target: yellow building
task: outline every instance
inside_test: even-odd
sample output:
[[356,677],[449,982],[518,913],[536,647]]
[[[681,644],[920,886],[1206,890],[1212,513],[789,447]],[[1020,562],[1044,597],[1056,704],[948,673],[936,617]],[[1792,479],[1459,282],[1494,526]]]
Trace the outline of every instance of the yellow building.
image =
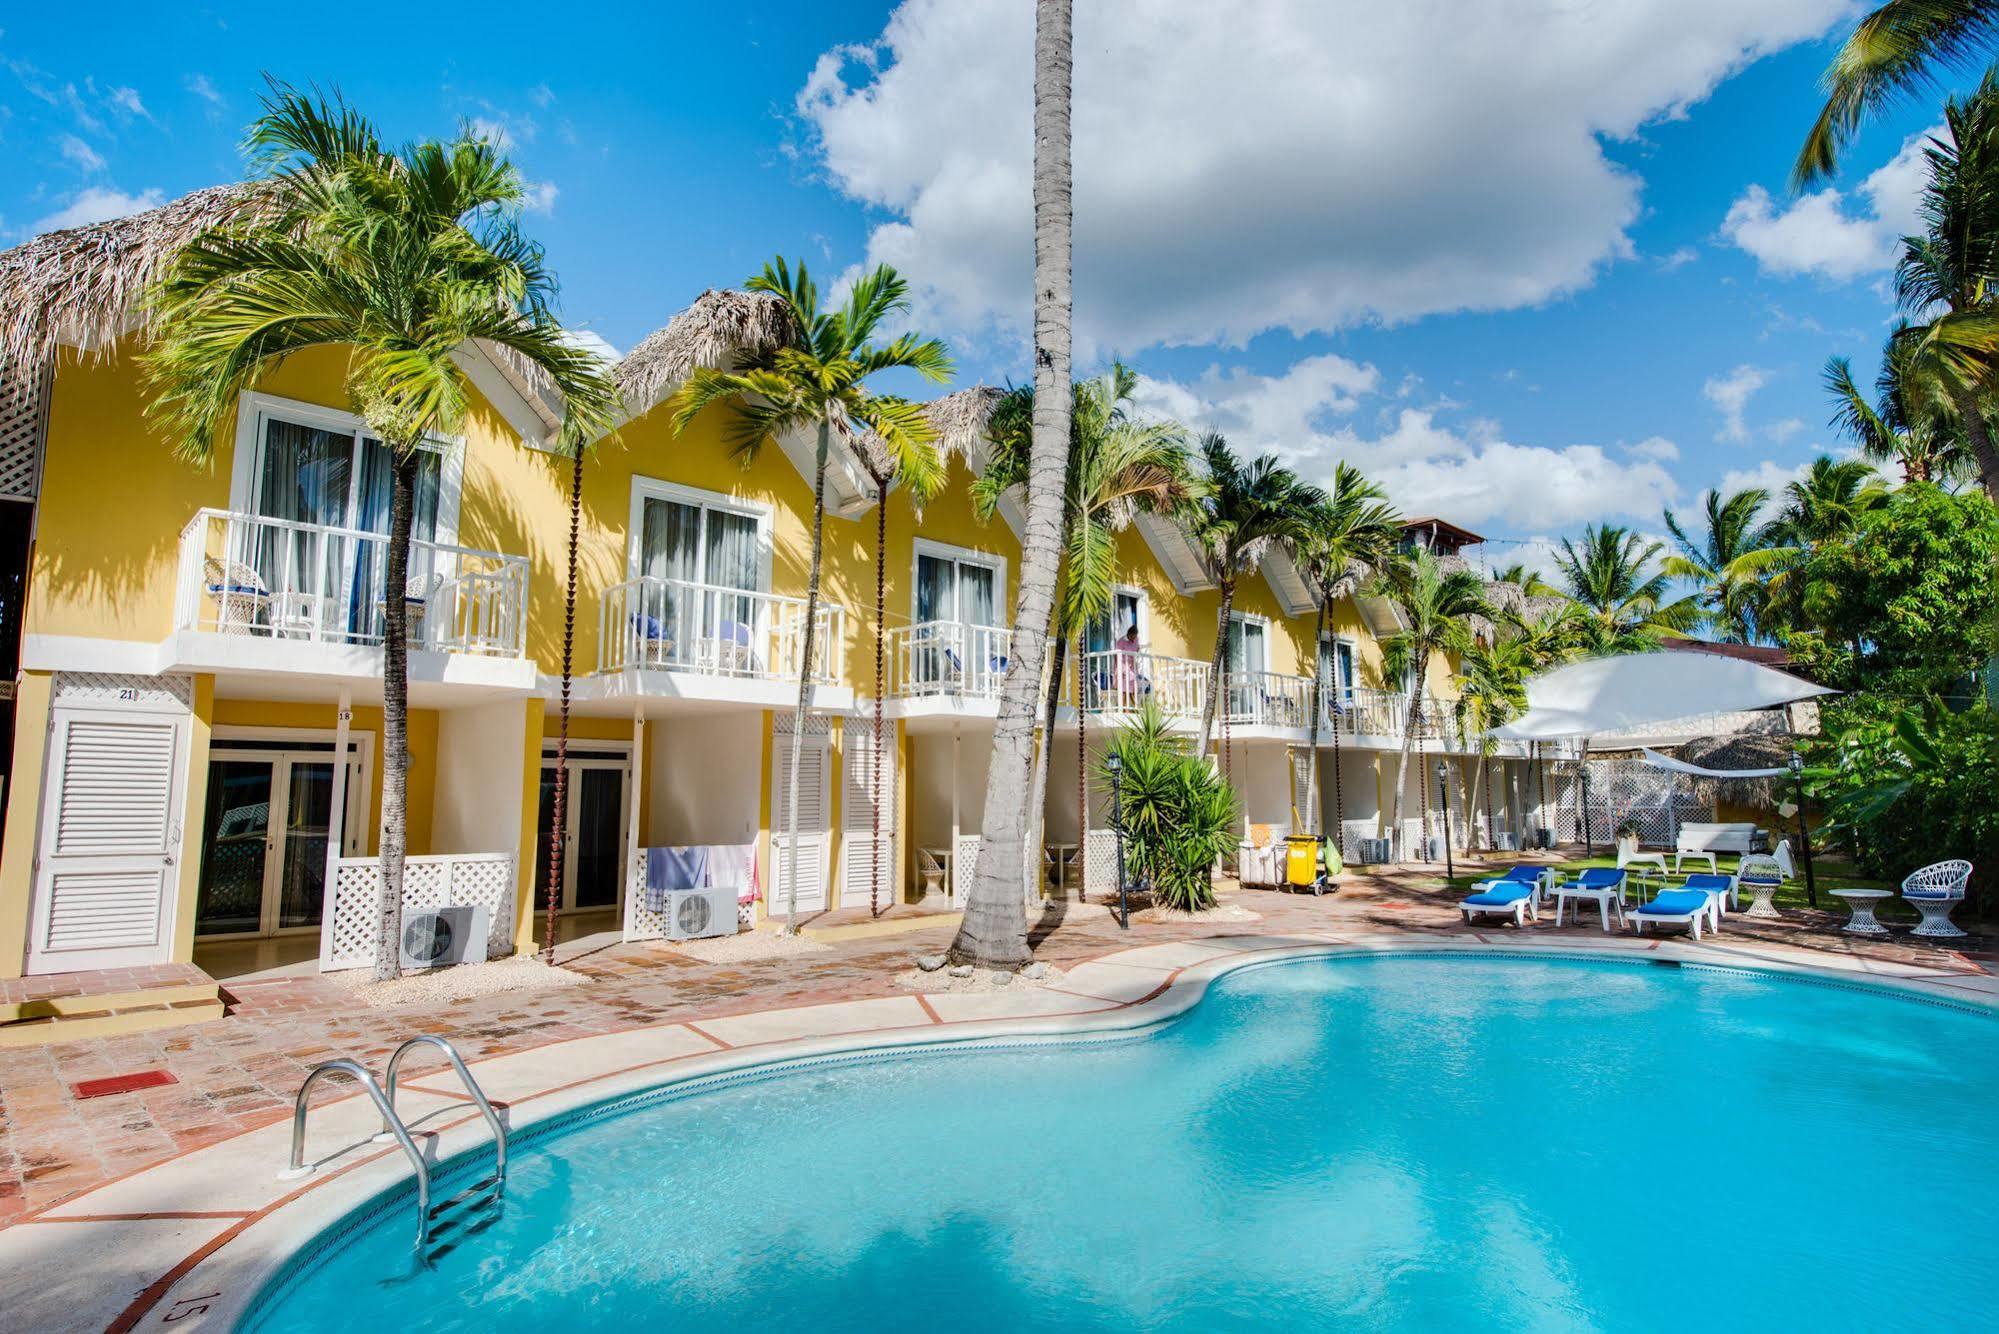
[[[203,214],[204,193],[144,216],[35,240],[0,257],[0,279],[45,285],[0,341],[0,554],[24,580],[25,617],[5,626],[15,679],[0,878],[0,978],[211,960],[217,969],[300,960],[331,969],[371,963],[382,781],[380,648],[388,460],[351,410],[337,350],[296,356],[245,396],[208,469],[180,463],[146,417],[136,294]],[[1018,507],[980,524],[967,491],[981,457],[976,437],[959,441],[944,491],[918,511],[890,490],[879,569],[877,491],[858,460],[837,449],[829,472],[823,592],[795,855],[781,845],[812,516],[811,441],[775,439],[745,465],[732,454],[719,410],[676,434],[665,400],[700,359],[722,355],[755,296],[709,292],[617,365],[628,418],[587,456],[582,473],[565,869],[558,895],[566,935],[598,929],[645,937],[668,929],[646,887],[651,849],[697,850],[713,878],[766,913],[949,904],[970,880],[1020,555]],[[558,410],[500,361],[471,346],[459,358],[478,395],[461,436],[428,442],[407,601],[412,622],[407,905],[486,907],[493,950],[530,947],[540,932],[564,631],[570,464],[550,448]],[[1448,699],[1449,663],[1421,683],[1379,682],[1379,637],[1395,629],[1387,603],[1345,597],[1316,645],[1313,589],[1281,555],[1238,589],[1218,730],[1250,824],[1338,826],[1350,856],[1384,829],[1407,688]],[[1117,608],[1068,662],[1042,825],[1052,892],[1109,886],[1105,794],[1092,789],[1081,829],[1075,737],[1155,700],[1189,731],[1198,727],[1219,603],[1184,532],[1145,517],[1121,536]],[[1404,843],[1415,846],[1442,755],[1462,822],[1468,757],[1439,720],[1407,777]],[[1492,763],[1494,829],[1518,833],[1530,818],[1518,754]],[[882,810],[873,811],[877,578],[882,590]],[[1317,766],[1309,762],[1314,671],[1326,681]]]

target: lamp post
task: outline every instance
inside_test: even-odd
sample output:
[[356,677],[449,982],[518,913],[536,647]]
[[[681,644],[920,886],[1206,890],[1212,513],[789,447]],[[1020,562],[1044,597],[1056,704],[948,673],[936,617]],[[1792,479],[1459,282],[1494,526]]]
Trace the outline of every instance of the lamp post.
[[1439,785],[1443,818],[1443,840],[1445,845],[1447,868],[1447,879],[1454,879],[1454,868],[1450,822],[1450,807],[1448,787],[1448,767],[1446,762],[1440,760],[1436,769]]
[[1116,846],[1116,871],[1118,891],[1119,921],[1121,929],[1128,930],[1128,911],[1124,838],[1121,815],[1121,759],[1114,753],[1105,758],[1105,766],[1110,776],[1112,803],[1111,817]]
[[1802,778],[1804,766],[1802,756],[1795,748],[1791,753],[1788,763],[1794,782],[1797,811],[1797,829],[1804,868],[1809,902],[1812,907],[1817,907],[1814,870],[1805,814],[1805,795]]

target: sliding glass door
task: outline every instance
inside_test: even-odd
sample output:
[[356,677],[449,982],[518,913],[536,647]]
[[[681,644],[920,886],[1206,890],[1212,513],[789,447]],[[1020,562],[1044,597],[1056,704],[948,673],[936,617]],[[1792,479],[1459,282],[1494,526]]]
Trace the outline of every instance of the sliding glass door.
[[759,517],[753,513],[687,499],[648,494],[642,501],[637,574],[663,583],[644,589],[642,617],[653,622],[634,629],[666,666],[748,667],[750,657],[759,655],[770,628],[763,598],[763,544]]
[[[268,410],[259,415],[256,464],[251,482],[250,511],[259,517],[283,522],[254,528],[244,557],[275,602],[269,612],[289,625],[312,622],[338,634],[371,640],[380,638],[384,599],[380,585],[386,544],[329,535],[319,530],[329,528],[386,536],[393,485],[393,451],[361,429]],[[419,451],[412,539],[419,544],[440,541],[440,521],[446,512],[443,449],[427,446]],[[412,549],[407,594],[418,609],[425,604],[441,573],[433,554],[420,545]]]

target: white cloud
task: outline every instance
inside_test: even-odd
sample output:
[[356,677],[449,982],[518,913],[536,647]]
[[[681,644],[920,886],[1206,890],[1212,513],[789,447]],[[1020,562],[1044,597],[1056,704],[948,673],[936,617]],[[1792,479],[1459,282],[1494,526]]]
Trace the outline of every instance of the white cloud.
[[1795,435],[1807,429],[1807,425],[1802,419],[1791,417],[1773,423],[1763,428],[1763,434],[1772,441],[1781,444],[1787,441]]
[[97,151],[79,137],[72,134],[63,134],[58,137],[57,146],[62,157],[83,173],[90,174],[102,171],[106,166],[106,161]]
[[1340,459],[1355,463],[1407,512],[1441,513],[1461,523],[1559,527],[1611,515],[1655,516],[1678,490],[1661,459],[1678,452],[1671,442],[1654,438],[1624,450],[1588,444],[1554,447],[1508,442],[1494,422],[1476,422],[1461,431],[1438,421],[1438,409],[1403,406],[1386,412],[1379,430],[1367,434],[1347,420],[1364,400],[1393,401],[1380,388],[1377,370],[1335,357],[1313,357],[1274,377],[1213,366],[1192,383],[1142,377],[1136,398],[1144,410],[1173,417],[1196,430],[1220,430],[1242,454],[1274,452],[1308,480],[1324,483]]
[[1652,436],[1626,447],[1626,452],[1636,457],[1652,459],[1664,462],[1677,461],[1681,453],[1675,442],[1660,436]]
[[157,124],[157,122],[145,105],[138,91],[134,88],[122,86],[112,89],[106,96],[106,102],[112,109],[123,117],[144,119]]
[[163,191],[150,188],[133,195],[114,188],[90,187],[76,193],[65,207],[32,223],[29,228],[30,237],[46,232],[81,226],[126,216],[160,206],[164,201]]
[[502,152],[510,150],[515,142],[505,123],[500,119],[489,117],[472,117],[467,124],[473,137],[489,142],[494,148]]
[[200,72],[185,77],[184,88],[217,112],[227,104],[208,76]]
[[1741,442],[1749,438],[1744,416],[1750,398],[1768,382],[1768,373],[1760,368],[1745,363],[1724,375],[1711,377],[1703,384],[1702,396],[1723,414],[1723,425],[1715,438],[1725,442]]
[[560,189],[552,182],[544,181],[522,180],[524,198],[522,206],[525,211],[533,213],[552,213]]
[[529,98],[537,107],[545,109],[554,103],[557,99],[549,84],[542,82],[529,91]]
[[[1077,8],[1074,115],[1076,314],[1082,351],[1243,340],[1267,328],[1311,331],[1446,312],[1526,307],[1587,286],[1607,263],[1634,253],[1627,230],[1639,215],[1640,180],[1608,159],[1601,144],[1683,111],[1749,59],[1817,34],[1849,8],[1844,0],[1633,0],[1616,6],[1503,0],[1447,8],[1318,0],[1261,0],[1253,6],[1103,0]],[[796,99],[818,161],[840,191],[893,215],[870,234],[869,259],[894,262],[920,286],[922,324],[942,331],[1023,333],[1031,287],[1031,6],[997,0],[905,0],[875,45],[826,52]]]
[[1682,246],[1665,255],[1659,257],[1654,261],[1657,268],[1663,272],[1673,272],[1698,260],[1698,252],[1691,246]]
[[1865,208],[1852,207],[1840,191],[1830,188],[1806,195],[1781,209],[1762,186],[1752,185],[1731,206],[1720,229],[1726,239],[1754,257],[1762,271],[1786,277],[1811,274],[1842,281],[1885,270],[1894,264],[1902,236],[1919,230],[1918,203],[1927,174],[1924,152],[1930,135],[1942,132],[1940,127],[1907,139],[1893,159],[1869,175],[1854,193],[1865,198]]

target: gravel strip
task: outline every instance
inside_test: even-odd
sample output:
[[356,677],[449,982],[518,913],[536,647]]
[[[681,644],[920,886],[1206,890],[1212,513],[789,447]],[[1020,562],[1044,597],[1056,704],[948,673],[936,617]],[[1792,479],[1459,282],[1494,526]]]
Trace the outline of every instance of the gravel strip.
[[376,982],[367,968],[323,975],[327,981],[350,991],[355,999],[371,1008],[394,1009],[417,1005],[451,1004],[479,997],[512,992],[528,992],[582,985],[591,980],[585,976],[547,965],[536,956],[516,956],[481,964],[433,969],[410,973],[394,981]]
[[756,930],[723,937],[670,943],[664,948],[707,963],[733,963],[832,952],[832,945],[802,935],[785,937],[781,932]]

